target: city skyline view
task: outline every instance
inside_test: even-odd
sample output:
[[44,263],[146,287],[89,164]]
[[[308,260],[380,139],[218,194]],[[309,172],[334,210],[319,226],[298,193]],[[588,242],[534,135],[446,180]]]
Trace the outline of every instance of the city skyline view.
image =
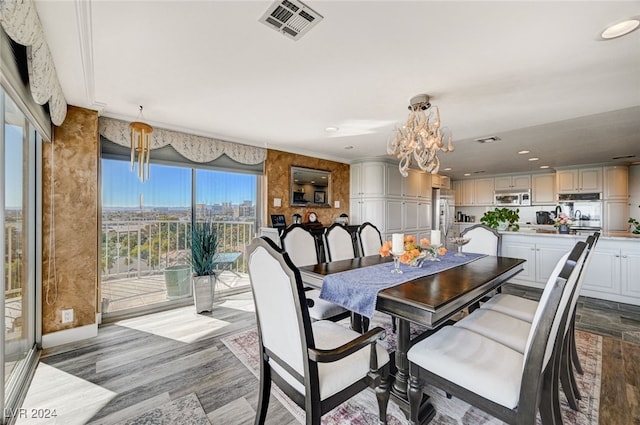
[[[126,161],[102,159],[102,205],[104,209],[131,208],[191,208],[191,168],[152,164],[150,166],[150,179],[143,183],[138,179],[135,172],[131,172],[130,163]],[[196,172],[196,204],[211,205],[230,203],[236,205],[250,203],[255,206],[257,191],[257,179],[256,175],[199,169]]]

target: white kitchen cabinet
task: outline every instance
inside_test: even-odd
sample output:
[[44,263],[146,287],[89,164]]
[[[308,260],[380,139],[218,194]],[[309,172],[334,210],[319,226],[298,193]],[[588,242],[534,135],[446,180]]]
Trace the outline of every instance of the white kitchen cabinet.
[[397,165],[393,164],[386,164],[386,196],[394,196],[401,197],[403,194],[403,188],[405,179],[400,173]]
[[[472,179],[468,180],[461,180],[461,201],[460,206],[470,206],[474,205],[475,193],[475,180]],[[458,204],[455,205],[458,206]]]
[[386,164],[383,162],[367,162],[365,163],[353,164],[350,168],[351,179],[350,190],[350,197],[379,196],[384,196],[386,188],[385,182],[386,170]]
[[495,176],[495,190],[512,190],[517,191],[530,190],[531,186],[531,176],[528,174],[524,175]]
[[544,205],[555,204],[556,200],[556,194],[555,190],[556,184],[556,178],[555,174],[534,174],[531,176],[532,186],[532,205]]
[[627,166],[607,166],[603,168],[604,190],[604,200],[627,200],[629,196],[629,170]]
[[605,299],[629,304],[640,305],[640,256],[640,243],[636,238],[624,239],[605,239],[601,237],[594,251],[587,269],[581,295]]
[[404,191],[403,196],[405,196],[413,198],[417,198],[421,193],[422,186],[421,181],[424,173],[417,170],[409,169],[408,172],[408,176],[404,180]]
[[430,230],[432,226],[432,216],[431,203],[423,201],[418,201],[418,206],[417,217],[418,223],[417,227],[420,229],[426,229]]
[[628,221],[629,205],[627,201],[604,201],[603,205],[604,213],[603,212],[604,219],[604,231],[627,231],[629,227]]
[[484,206],[490,206],[494,204],[494,178],[485,178],[483,179],[475,179],[474,186],[474,200],[473,205]]
[[590,168],[569,169],[561,170],[557,170],[556,175],[557,189],[557,193],[591,193],[602,192],[603,185],[602,180],[602,167],[594,167]]
[[403,204],[404,202],[400,199],[387,199],[385,203],[385,215],[386,219],[385,232],[388,233],[397,233],[403,231],[404,223],[403,224],[405,214]]
[[502,249],[502,255],[507,257],[520,258],[525,259],[524,270],[512,279],[513,282],[527,284],[538,287],[544,286],[560,258],[565,254],[574,246],[576,241],[572,238],[547,236],[543,238],[532,236],[508,235],[503,234]]
[[447,176],[436,174],[431,174],[431,184],[432,188],[451,189],[451,181],[449,177]]
[[361,224],[367,222],[374,224],[383,234],[386,231],[385,214],[385,202],[384,198],[373,199],[361,198],[351,198],[350,203],[350,222],[354,224]]
[[452,182],[452,184],[454,192],[454,198],[455,206],[462,206],[463,204],[463,192],[462,188],[463,188],[462,182],[461,180],[457,180]]

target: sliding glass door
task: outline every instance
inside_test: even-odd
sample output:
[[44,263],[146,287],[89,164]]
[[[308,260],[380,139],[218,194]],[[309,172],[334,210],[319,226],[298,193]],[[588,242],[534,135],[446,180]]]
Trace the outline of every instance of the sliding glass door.
[[36,277],[35,252],[35,205],[36,201],[35,178],[35,156],[36,134],[23,114],[14,103],[4,92],[0,92],[1,110],[4,121],[0,143],[2,170],[2,192],[0,214],[2,225],[1,231],[3,244],[0,248],[3,257],[1,277],[4,290],[2,296],[2,317],[4,324],[3,342],[2,346],[4,363],[4,407],[9,408],[19,397],[35,346],[35,322],[36,318],[35,299]]

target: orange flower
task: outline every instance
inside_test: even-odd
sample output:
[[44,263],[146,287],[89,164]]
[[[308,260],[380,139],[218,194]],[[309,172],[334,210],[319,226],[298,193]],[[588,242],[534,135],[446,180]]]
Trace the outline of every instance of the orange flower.
[[412,260],[413,259],[409,253],[405,252],[400,256],[399,261],[404,264],[409,264]]
[[406,235],[404,238],[404,243],[407,244],[415,245],[416,239],[416,237],[412,235]]
[[379,253],[382,257],[386,257],[390,255],[391,250],[392,246],[392,243],[388,241],[385,241],[382,245],[380,249],[379,248]]
[[409,251],[408,250],[409,255],[413,258],[415,258],[419,256],[421,251],[419,249],[415,248],[414,248]]
[[442,256],[446,254],[447,253],[447,249],[443,246],[439,248],[438,249],[438,255]]
[[419,242],[421,247],[427,247],[431,245],[430,240],[427,238],[421,238]]

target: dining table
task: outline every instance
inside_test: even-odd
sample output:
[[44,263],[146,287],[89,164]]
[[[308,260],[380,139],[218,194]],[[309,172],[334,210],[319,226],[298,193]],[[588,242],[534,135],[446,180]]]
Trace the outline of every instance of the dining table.
[[[392,378],[391,393],[405,411],[408,411],[408,391],[409,365],[407,353],[411,345],[451,321],[454,316],[468,307],[476,305],[484,297],[497,290],[506,282],[522,271],[525,260],[499,256],[478,256],[468,262],[380,290],[375,301],[375,310],[393,316],[397,321],[397,348],[394,355],[395,374]],[[357,288],[361,283],[355,277],[349,282],[350,271],[368,267],[379,267],[385,263],[392,262],[392,258],[375,255],[351,259],[317,264],[298,268],[304,284],[321,290],[328,276],[339,273],[346,278],[343,283]],[[420,407],[422,423],[428,423],[435,414],[433,407],[428,401],[428,396],[424,395]],[[412,340],[410,328],[412,322],[425,328],[423,335]]]

